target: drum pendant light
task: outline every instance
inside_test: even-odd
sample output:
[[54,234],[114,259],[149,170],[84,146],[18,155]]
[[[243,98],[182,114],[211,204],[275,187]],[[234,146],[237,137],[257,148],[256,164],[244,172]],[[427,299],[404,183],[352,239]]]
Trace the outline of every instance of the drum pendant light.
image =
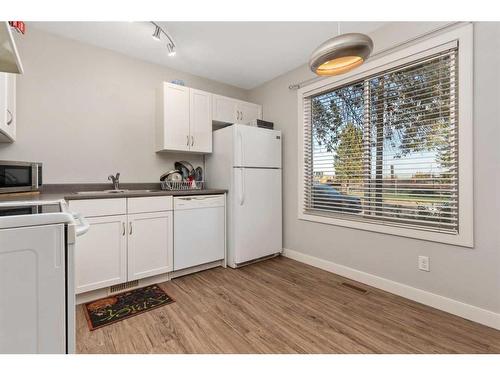
[[373,49],[373,42],[371,38],[364,34],[358,33],[352,33],[340,34],[340,22],[338,28],[338,35],[322,43],[311,55],[309,62],[309,66],[312,71],[319,76],[333,76],[345,73],[359,66],[364,63],[371,53]]

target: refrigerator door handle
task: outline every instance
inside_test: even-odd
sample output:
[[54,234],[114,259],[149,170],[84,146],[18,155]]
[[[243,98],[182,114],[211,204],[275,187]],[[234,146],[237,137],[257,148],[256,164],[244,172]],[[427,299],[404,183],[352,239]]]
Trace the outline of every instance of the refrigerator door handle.
[[238,131],[239,147],[240,159],[240,163],[239,163],[242,167],[244,164],[244,160],[243,162],[244,157],[243,148],[243,139],[242,135],[240,131]]
[[242,168],[240,168],[241,177],[240,180],[240,197],[239,202],[241,207],[244,203],[245,198],[244,181],[244,169]]

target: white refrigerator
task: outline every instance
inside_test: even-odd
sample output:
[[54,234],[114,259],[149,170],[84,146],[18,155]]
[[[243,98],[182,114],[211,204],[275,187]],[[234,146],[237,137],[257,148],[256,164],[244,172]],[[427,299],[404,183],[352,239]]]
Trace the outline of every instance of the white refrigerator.
[[282,205],[281,150],[281,132],[245,125],[235,124],[213,132],[213,153],[206,158],[206,180],[208,188],[222,188],[228,190],[227,220],[228,237],[227,248],[227,255],[228,265],[234,268],[247,264],[253,261],[281,253],[282,249]]

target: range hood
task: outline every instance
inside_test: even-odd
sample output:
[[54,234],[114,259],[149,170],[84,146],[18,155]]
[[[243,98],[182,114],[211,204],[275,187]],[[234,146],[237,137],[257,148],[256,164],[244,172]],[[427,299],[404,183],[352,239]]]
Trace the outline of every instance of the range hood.
[[11,28],[8,22],[0,22],[0,72],[15,73],[23,74],[23,70],[21,62],[13,37],[12,33]]

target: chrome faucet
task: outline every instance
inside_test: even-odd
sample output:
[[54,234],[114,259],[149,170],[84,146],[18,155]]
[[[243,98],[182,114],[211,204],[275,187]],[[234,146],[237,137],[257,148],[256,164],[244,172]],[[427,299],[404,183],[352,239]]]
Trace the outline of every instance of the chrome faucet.
[[109,175],[107,179],[111,181],[113,185],[113,189],[115,190],[119,190],[119,181],[120,173],[116,173],[116,176],[112,175]]

